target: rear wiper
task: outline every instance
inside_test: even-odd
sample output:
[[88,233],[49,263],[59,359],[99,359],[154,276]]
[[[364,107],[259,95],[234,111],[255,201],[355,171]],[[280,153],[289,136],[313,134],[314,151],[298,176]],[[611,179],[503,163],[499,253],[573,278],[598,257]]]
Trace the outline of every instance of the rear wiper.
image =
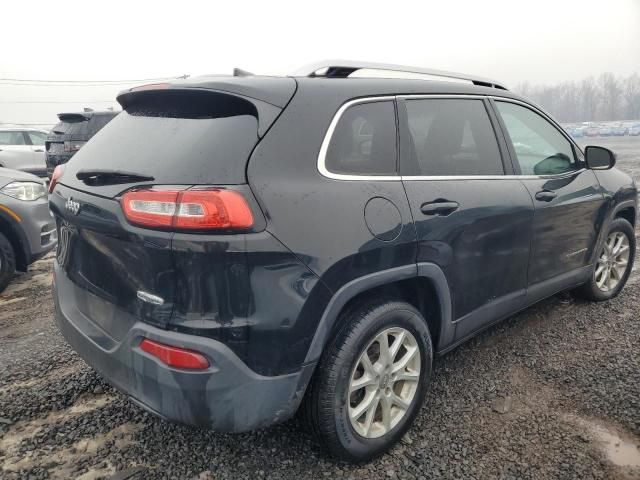
[[79,170],[76,174],[76,178],[84,182],[85,184],[94,186],[99,185],[108,185],[130,183],[145,181],[153,181],[154,177],[131,172],[115,170],[99,169],[93,170]]

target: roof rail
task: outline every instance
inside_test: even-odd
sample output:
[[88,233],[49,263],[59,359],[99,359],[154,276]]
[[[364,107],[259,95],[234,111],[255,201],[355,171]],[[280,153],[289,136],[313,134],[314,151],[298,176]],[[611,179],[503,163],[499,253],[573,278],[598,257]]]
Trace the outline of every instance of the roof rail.
[[295,76],[338,78],[356,77],[365,78],[397,78],[460,82],[506,90],[508,90],[502,83],[489,79],[458,73],[439,70],[407,66],[342,60],[329,60],[308,65],[299,69],[290,75]]

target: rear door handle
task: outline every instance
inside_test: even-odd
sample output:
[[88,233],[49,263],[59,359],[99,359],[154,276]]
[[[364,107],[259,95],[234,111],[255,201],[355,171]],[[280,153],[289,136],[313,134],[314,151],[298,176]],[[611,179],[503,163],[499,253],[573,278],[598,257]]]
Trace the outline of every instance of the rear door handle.
[[427,202],[421,205],[421,210],[424,215],[433,215],[446,216],[450,214],[459,208],[459,204],[454,201],[441,200],[437,200],[432,202]]
[[536,193],[535,196],[536,200],[542,201],[549,202],[556,198],[557,197],[557,193],[553,191],[548,190],[544,190]]
[[34,152],[43,152],[45,151],[41,149],[38,149],[34,150]]

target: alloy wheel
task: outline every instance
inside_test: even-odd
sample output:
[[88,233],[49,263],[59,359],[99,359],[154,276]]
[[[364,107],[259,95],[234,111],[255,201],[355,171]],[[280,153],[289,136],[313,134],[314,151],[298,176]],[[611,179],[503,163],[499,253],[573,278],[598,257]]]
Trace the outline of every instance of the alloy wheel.
[[395,427],[408,411],[415,397],[420,379],[421,359],[420,349],[414,336],[407,330],[398,326],[381,331],[367,346],[360,355],[351,374],[348,394],[350,423],[356,432],[364,438],[377,438],[383,436]]
[[594,274],[594,278],[597,286],[602,292],[608,292],[615,289],[622,280],[626,271],[628,265],[630,252],[629,240],[624,232],[616,231],[609,234],[597,263]]

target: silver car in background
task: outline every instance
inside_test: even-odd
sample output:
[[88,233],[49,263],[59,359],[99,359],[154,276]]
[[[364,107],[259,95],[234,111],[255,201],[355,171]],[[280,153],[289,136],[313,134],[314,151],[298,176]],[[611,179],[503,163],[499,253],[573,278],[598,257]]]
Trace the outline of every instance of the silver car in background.
[[28,173],[4,168],[0,168],[0,293],[4,290],[11,280],[15,271],[26,271],[28,266],[43,256],[55,247],[57,238],[55,222],[49,211],[47,187],[42,179]]
[[39,177],[46,177],[45,148],[45,141],[48,133],[47,131],[33,128],[0,126],[0,167],[25,171],[33,174]]

